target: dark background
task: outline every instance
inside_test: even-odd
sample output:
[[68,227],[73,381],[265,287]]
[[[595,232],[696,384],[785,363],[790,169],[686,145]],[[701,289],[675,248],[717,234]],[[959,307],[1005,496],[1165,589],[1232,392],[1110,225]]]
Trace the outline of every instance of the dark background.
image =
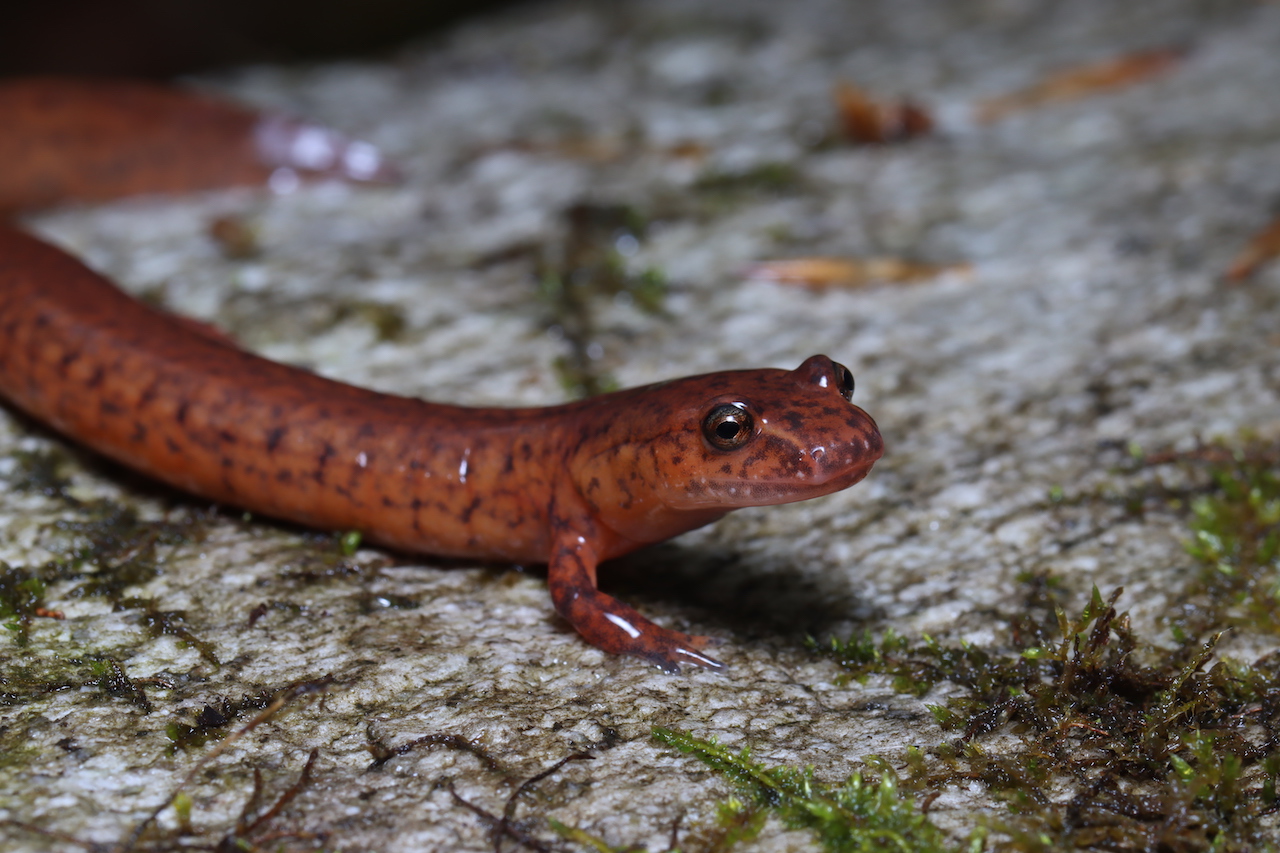
[[161,77],[253,62],[285,63],[355,56],[375,56],[467,16],[518,4],[520,0],[213,0],[39,0],[0,4],[0,74],[59,73]]

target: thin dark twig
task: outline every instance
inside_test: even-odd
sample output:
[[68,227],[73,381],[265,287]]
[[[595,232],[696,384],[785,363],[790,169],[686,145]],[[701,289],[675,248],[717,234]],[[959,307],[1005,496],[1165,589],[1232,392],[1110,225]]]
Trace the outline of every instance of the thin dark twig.
[[248,820],[250,815],[257,811],[261,803],[263,788],[263,781],[261,771],[256,765],[253,769],[253,787],[249,797],[243,806],[236,822],[235,832],[236,836],[244,836],[249,830]]
[[565,765],[573,761],[594,760],[594,756],[586,753],[575,753],[559,761],[547,769],[523,782],[509,797],[504,808],[503,821],[510,821],[514,814],[518,798],[528,791],[532,786],[552,775]]
[[304,790],[311,780],[311,772],[319,754],[319,750],[313,748],[305,765],[295,783],[283,793],[269,809],[260,815],[248,826],[246,831],[239,834],[249,834],[265,823],[273,819],[294,799]]
[[240,729],[227,737],[193,766],[169,795],[149,813],[127,837],[119,849],[123,853],[128,853],[133,850],[145,831],[190,783],[196,774],[240,739],[274,716],[289,703],[298,698],[327,689],[333,682],[332,675],[318,679],[299,683],[279,691],[271,702]]
[[465,800],[457,794],[451,781],[447,788],[456,803],[463,806],[481,818],[492,834],[495,853],[502,853],[502,840],[509,837],[519,843],[538,851],[550,851],[554,849],[520,829],[513,820],[519,798],[539,782],[544,780],[558,771],[569,762],[584,760],[593,760],[594,756],[584,753],[574,753],[521,783],[505,801],[503,815],[499,817]]
[[686,815],[686,811],[681,808],[672,823],[669,840],[668,851],[676,850],[678,841],[678,833],[682,823]]
[[374,757],[374,761],[366,768],[366,772],[376,771],[393,757],[406,754],[423,745],[444,745],[460,751],[468,752],[478,759],[486,769],[492,772],[503,772],[501,765],[481,747],[467,739],[455,734],[431,734],[420,737],[393,748],[387,748],[370,735],[366,747]]
[[469,802],[456,793],[451,782],[448,786],[449,792],[456,804],[460,805],[477,815],[481,820],[495,835],[495,841],[503,835],[510,837],[519,843],[541,853],[555,853],[554,849],[543,842],[527,834],[484,809]]
[[[569,762],[581,760],[594,760],[594,756],[584,753],[575,753],[559,761],[547,769],[521,783],[506,801],[499,828],[505,833],[512,824],[518,800],[524,794],[534,785],[552,775]],[[494,853],[502,853],[501,844],[502,832],[494,832]]]

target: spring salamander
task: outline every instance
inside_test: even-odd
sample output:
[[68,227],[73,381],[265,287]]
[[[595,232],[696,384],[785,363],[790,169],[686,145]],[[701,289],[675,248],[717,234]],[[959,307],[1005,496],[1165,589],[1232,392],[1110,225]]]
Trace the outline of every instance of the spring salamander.
[[[95,451],[177,488],[234,506],[320,528],[360,530],[370,540],[395,549],[447,556],[547,563],[551,598],[557,611],[589,642],[607,652],[639,656],[671,672],[681,663],[720,667],[703,649],[711,640],[660,627],[596,588],[598,563],[709,523],[736,508],[798,501],[842,490],[862,480],[882,453],[882,439],[871,416],[849,402],[855,385],[850,370],[818,354],[796,368],[729,371],[689,377],[545,408],[469,408],[375,393],[257,357],[212,334],[194,334],[190,323],[134,300],[70,255],[22,231],[0,225],[0,397]],[[0,211],[25,210],[69,200],[104,199],[138,192],[174,192],[264,181],[278,167],[325,171],[356,179],[382,179],[390,173],[375,151],[313,126],[269,118],[210,99],[145,84],[44,79],[0,84]]]

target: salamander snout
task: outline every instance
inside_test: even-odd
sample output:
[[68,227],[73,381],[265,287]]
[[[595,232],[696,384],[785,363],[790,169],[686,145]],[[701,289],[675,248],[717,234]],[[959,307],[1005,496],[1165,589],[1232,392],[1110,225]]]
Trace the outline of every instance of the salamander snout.
[[815,355],[805,360],[793,373],[798,383],[807,386],[815,386],[819,388],[835,388],[846,401],[851,401],[855,387],[854,375],[848,368],[824,355]]

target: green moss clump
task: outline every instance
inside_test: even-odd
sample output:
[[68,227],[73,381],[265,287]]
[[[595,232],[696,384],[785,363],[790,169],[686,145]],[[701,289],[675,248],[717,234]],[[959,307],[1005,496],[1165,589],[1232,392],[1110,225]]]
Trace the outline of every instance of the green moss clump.
[[203,746],[211,740],[221,739],[232,725],[242,721],[247,714],[261,711],[269,706],[276,691],[264,690],[257,693],[244,696],[236,702],[224,698],[213,703],[205,703],[192,723],[174,721],[166,726],[165,733],[170,742],[170,754]]
[[[1118,611],[1119,588],[1104,599],[1095,587],[1082,608],[1069,616],[1060,583],[1049,575],[1024,576],[1024,601],[1008,619],[1004,643],[988,648],[864,632],[812,648],[838,662],[852,679],[887,675],[896,690],[921,697],[942,680],[964,687],[967,693],[930,708],[941,727],[955,736],[931,749],[907,751],[903,788],[924,792],[978,781],[1009,804],[1010,816],[990,823],[1009,839],[1000,849],[1023,851],[1102,849],[1117,851],[1273,851],[1280,748],[1280,651],[1248,664],[1214,657],[1222,629],[1234,627],[1265,634],[1280,631],[1280,479],[1274,451],[1231,452],[1203,447],[1190,457],[1138,458],[1138,465],[1209,463],[1180,493],[1160,492],[1167,508],[1188,512],[1192,536],[1187,549],[1201,567],[1168,615],[1177,645],[1162,646],[1135,635],[1127,613]],[[996,731],[1016,737],[1017,745],[994,754],[982,748],[982,740]],[[1146,508],[1150,494],[1126,496],[1123,505]]]
[[867,629],[842,641],[832,638],[828,647],[821,649],[811,637],[807,642],[808,646],[833,658],[847,671],[849,677],[862,681],[872,674],[891,676],[894,691],[921,697],[941,681],[950,680],[991,686],[988,682],[998,671],[991,666],[990,654],[978,647],[964,642],[955,648],[943,645],[926,635],[919,644],[889,629],[878,639]]
[[214,647],[187,627],[182,612],[161,610],[154,600],[133,593],[158,575],[163,562],[162,547],[184,545],[203,534],[200,519],[171,521],[140,519],[134,511],[109,501],[80,501],[57,490],[42,489],[46,495],[65,503],[75,514],[45,527],[42,543],[55,558],[36,567],[0,565],[0,626],[15,645],[23,649],[34,645],[37,637],[48,637],[53,647],[5,661],[0,668],[0,705],[16,705],[40,700],[57,691],[92,685],[110,700],[122,700],[148,713],[152,708],[140,682],[128,676],[125,664],[135,651],[127,641],[119,648],[88,648],[73,644],[64,631],[33,634],[32,628],[41,617],[60,618],[45,599],[52,595],[54,607],[61,599],[92,598],[108,601],[116,610],[129,611],[148,636],[172,635],[196,649],[208,662],[217,663]]
[[[1014,850],[1084,849],[1098,846],[1116,850],[1164,849],[1162,839],[1174,832],[1185,850],[1251,850],[1269,835],[1265,819],[1276,807],[1276,771],[1280,766],[1280,713],[1267,710],[1280,687],[1280,658],[1267,657],[1253,666],[1212,660],[1218,634],[1201,643],[1162,649],[1140,641],[1131,630],[1127,614],[1115,610],[1119,589],[1104,600],[1096,589],[1080,613],[1072,618],[1054,606],[1057,639],[1044,643],[1047,625],[1023,624],[1012,634],[1025,642],[1003,650],[978,654],[972,649],[947,649],[932,641],[907,643],[895,636],[877,645],[860,636],[823,651],[839,661],[854,661],[853,674],[871,675],[878,657],[897,684],[904,670],[966,686],[968,694],[931,708],[943,729],[958,733],[954,739],[908,757],[906,787],[917,790],[936,790],[977,780],[1009,803],[1013,815],[995,826],[1015,838]],[[1014,733],[1020,744],[992,755],[980,748],[981,739],[997,730]],[[1247,732],[1245,720],[1262,731],[1261,743]],[[1056,792],[1064,787],[1075,792],[1064,805]],[[910,682],[908,691],[917,695],[919,682]],[[1041,593],[1052,585],[1032,583]]]
[[794,164],[779,162],[767,162],[742,171],[714,171],[703,175],[696,180],[693,186],[694,191],[719,195],[755,195],[768,194],[777,195],[797,192],[804,186],[804,180],[801,172]]
[[[770,767],[753,759],[749,748],[736,753],[715,741],[656,726],[651,731],[654,740],[695,757],[731,783],[739,792],[717,804],[714,823],[689,828],[679,840],[679,819],[672,830],[671,846],[664,852],[705,851],[724,853],[756,840],[771,816],[789,829],[807,832],[821,849],[835,853],[977,853],[985,847],[986,829],[976,828],[964,842],[955,841],[929,820],[914,796],[902,792],[897,774],[885,764],[877,774],[854,773],[838,785],[818,781],[812,768]],[[633,845],[618,847],[585,830],[548,818],[548,825],[563,838],[597,853],[645,853]]]
[[67,500],[66,490],[71,482],[65,472],[69,459],[67,452],[55,446],[37,451],[16,451],[13,456],[17,463],[16,471],[9,478],[9,486],[18,492],[33,492],[43,494],[49,497]]
[[87,661],[99,688],[105,695],[123,700],[137,707],[145,713],[150,713],[154,708],[140,685],[128,676],[125,665],[115,658],[101,657]]
[[776,816],[787,828],[807,831],[822,848],[833,853],[891,850],[903,853],[938,853],[982,849],[984,834],[977,830],[964,845],[955,843],[923,813],[913,797],[902,795],[893,771],[887,769],[879,778],[855,772],[840,785],[829,785],[816,780],[812,768],[769,767],[753,759],[748,749],[736,753],[716,742],[658,727],[652,729],[655,740],[694,756],[732,783],[746,799],[729,799],[718,807],[718,821],[722,832],[716,850],[754,839],[769,815]]
[[27,646],[31,622],[44,607],[45,582],[38,574],[24,568],[16,568],[0,561],[0,627],[11,634],[19,647]]
[[1183,635],[1204,629],[1204,622],[1243,627],[1253,631],[1280,634],[1280,474],[1256,453],[1235,453],[1230,463],[1212,470],[1212,488],[1191,500],[1191,539],[1186,546],[1189,553],[1198,560],[1202,568],[1195,582],[1185,591],[1184,600],[1200,599],[1209,610],[1197,619],[1194,612],[1172,622],[1176,632]]

